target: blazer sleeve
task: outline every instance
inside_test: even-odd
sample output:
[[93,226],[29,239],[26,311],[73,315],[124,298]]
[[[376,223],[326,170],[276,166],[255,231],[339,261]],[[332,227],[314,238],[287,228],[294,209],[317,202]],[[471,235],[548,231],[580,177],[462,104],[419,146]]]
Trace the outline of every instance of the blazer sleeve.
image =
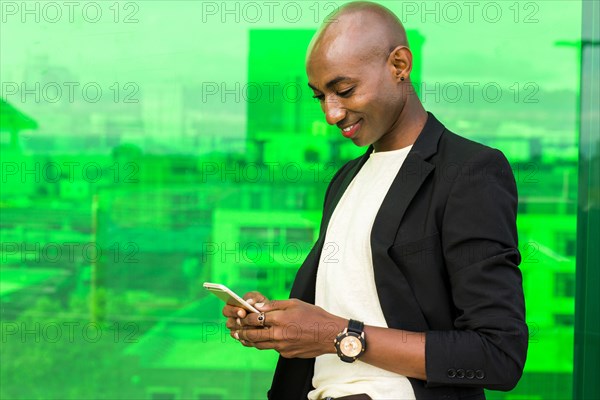
[[500,151],[487,148],[475,155],[461,168],[461,172],[453,182],[443,215],[441,234],[442,248],[457,317],[454,321],[454,330],[430,331],[426,333],[426,359],[427,387],[446,385],[478,387],[497,390],[511,390],[521,377],[526,357],[528,342],[528,330],[525,320],[525,311],[521,272],[518,267],[521,259],[518,249],[516,224],[517,192],[515,181],[509,163]]

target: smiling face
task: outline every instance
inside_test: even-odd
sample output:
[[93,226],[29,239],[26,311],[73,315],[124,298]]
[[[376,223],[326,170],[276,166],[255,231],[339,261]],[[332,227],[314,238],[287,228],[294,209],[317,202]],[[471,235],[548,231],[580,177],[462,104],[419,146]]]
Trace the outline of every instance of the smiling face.
[[[336,20],[321,30],[311,45],[306,65],[309,84],[320,104],[328,123],[339,127],[342,135],[350,139],[358,146],[374,145],[377,151],[385,151],[397,145],[401,134],[402,114],[407,98],[406,90],[412,57],[408,48],[397,41],[406,42],[397,36],[391,38],[379,15],[371,12],[353,12],[335,16]],[[403,28],[399,26],[403,35]]]
[[373,59],[366,62],[354,54],[346,52],[340,54],[330,51],[325,53],[321,52],[313,55],[310,59],[307,70],[310,85],[314,92],[315,97],[319,100],[327,122],[332,125],[336,124],[340,129],[345,137],[353,140],[356,145],[363,146],[375,143],[384,135],[392,133],[401,113],[403,104],[399,91],[396,86],[391,69],[386,59]]

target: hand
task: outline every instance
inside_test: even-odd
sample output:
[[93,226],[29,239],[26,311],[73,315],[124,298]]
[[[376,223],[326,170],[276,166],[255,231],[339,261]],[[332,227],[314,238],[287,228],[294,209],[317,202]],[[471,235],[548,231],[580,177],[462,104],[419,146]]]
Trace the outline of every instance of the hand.
[[[222,314],[227,317],[226,326],[230,331],[230,335],[235,338],[234,334],[234,330],[240,329],[241,325],[241,319],[246,317],[248,313],[245,309],[227,304],[223,307]],[[253,305],[257,303],[269,301],[266,297],[258,292],[254,291],[246,293],[243,297],[249,304]]]
[[241,324],[236,330],[232,330],[232,336],[239,339],[244,346],[260,349],[274,349],[286,358],[312,358],[324,354],[335,353],[334,339],[347,325],[348,321],[329,313],[320,307],[295,299],[278,301],[260,302],[254,306],[265,315],[264,325],[259,322],[257,313],[250,313],[240,320]]

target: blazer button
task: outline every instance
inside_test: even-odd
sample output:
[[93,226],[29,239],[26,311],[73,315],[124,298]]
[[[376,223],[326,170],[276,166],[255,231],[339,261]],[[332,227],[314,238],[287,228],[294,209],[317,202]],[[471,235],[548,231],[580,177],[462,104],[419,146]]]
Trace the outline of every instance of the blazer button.
[[468,369],[465,374],[466,378],[469,379],[473,379],[475,376],[475,372],[473,370],[469,369]]
[[461,379],[465,377],[465,373],[464,369],[458,369],[456,372],[456,376],[457,378],[461,378]]
[[481,370],[476,370],[475,373],[475,377],[478,379],[483,379],[485,377],[485,373]]
[[451,368],[452,369],[448,369],[447,374],[448,377],[451,378],[455,378],[456,374],[456,370]]

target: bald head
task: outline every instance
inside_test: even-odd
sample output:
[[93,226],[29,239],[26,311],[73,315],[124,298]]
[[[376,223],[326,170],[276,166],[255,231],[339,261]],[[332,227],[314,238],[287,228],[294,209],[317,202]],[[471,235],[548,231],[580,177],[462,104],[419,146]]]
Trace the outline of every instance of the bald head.
[[405,30],[397,16],[386,8],[378,4],[360,1],[345,4],[328,16],[317,32],[311,43],[307,56],[307,60],[315,53],[326,53],[330,56],[346,56],[351,55],[364,61],[375,60],[385,61],[387,57],[393,49],[399,46],[409,47]]
[[343,136],[352,140],[357,146],[373,145],[376,152],[402,148],[414,142],[428,116],[414,92],[410,78],[413,59],[403,26],[396,16],[385,7],[369,2],[353,2],[345,5],[328,17],[314,37],[309,48],[306,63],[308,84],[319,103],[328,123],[339,127]]

